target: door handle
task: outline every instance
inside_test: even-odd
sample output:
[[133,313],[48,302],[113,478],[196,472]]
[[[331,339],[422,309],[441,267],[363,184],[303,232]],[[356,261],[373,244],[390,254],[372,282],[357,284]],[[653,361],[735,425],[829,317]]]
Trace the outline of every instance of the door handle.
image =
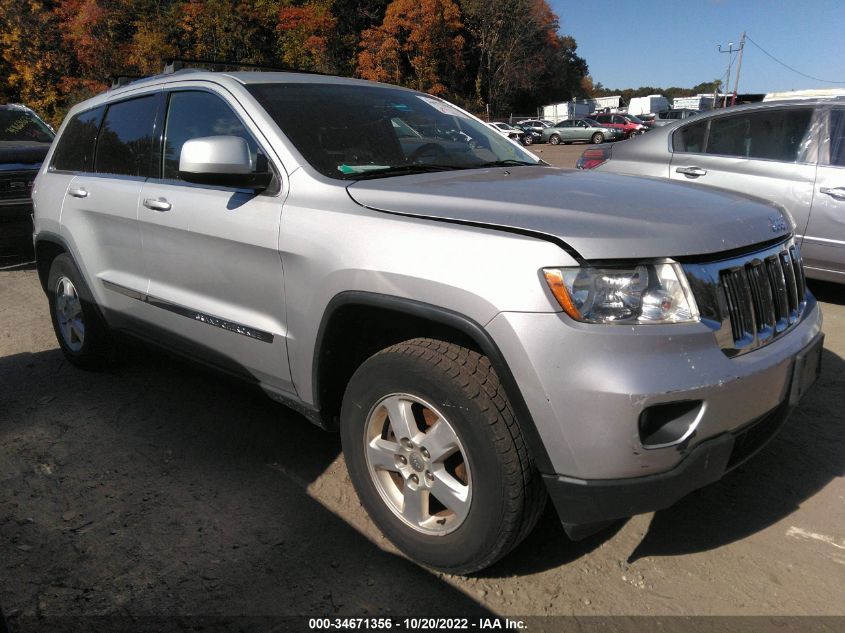
[[830,196],[837,200],[845,201],[845,187],[839,187],[833,188],[821,187],[819,192]]
[[689,177],[693,177],[693,178],[701,176],[706,175],[707,171],[705,169],[698,167],[692,166],[690,167],[679,167],[676,169],[676,173],[679,173]]
[[70,188],[67,193],[71,196],[77,198],[85,198],[90,194],[86,189],[82,187],[76,188]]
[[145,207],[156,211],[163,212],[171,210],[172,206],[166,199],[162,198],[155,199],[153,198],[147,198],[142,202]]

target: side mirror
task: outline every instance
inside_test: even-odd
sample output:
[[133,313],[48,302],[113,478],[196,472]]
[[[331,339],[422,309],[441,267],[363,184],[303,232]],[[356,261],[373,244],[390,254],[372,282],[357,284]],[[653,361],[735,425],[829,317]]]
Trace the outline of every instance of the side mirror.
[[249,146],[243,138],[235,136],[212,136],[192,139],[185,142],[180,153],[179,175],[182,180],[193,183],[220,186],[249,188],[257,191],[266,189],[274,176],[266,167],[266,162],[262,171],[254,171]]

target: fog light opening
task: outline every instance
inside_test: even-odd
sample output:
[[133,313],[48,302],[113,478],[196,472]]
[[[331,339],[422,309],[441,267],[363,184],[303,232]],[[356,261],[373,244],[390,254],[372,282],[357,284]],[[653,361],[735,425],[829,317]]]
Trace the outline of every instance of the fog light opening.
[[645,449],[663,448],[681,443],[691,436],[698,424],[703,410],[703,402],[699,400],[694,400],[661,404],[648,407],[641,414],[638,422],[640,442]]

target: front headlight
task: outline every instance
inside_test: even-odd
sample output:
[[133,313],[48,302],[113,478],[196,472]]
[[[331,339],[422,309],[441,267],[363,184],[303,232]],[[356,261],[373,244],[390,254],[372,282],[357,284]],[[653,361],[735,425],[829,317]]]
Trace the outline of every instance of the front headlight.
[[590,323],[650,324],[695,322],[699,320],[699,313],[685,276],[679,264],[672,263],[644,264],[622,268],[610,267],[598,267],[556,268],[544,269],[544,276],[555,298],[569,316],[579,321]]

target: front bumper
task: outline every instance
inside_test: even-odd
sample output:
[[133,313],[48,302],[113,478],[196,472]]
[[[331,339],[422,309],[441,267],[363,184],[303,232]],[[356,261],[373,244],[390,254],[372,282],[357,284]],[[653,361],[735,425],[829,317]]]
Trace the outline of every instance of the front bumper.
[[691,492],[719,480],[722,476],[754,455],[774,436],[784,423],[790,410],[789,403],[785,402],[761,418],[734,432],[725,433],[697,445],[679,465],[669,471],[649,476],[624,479],[596,480],[581,480],[555,475],[543,476],[547,489],[562,522],[569,525],[586,525],[600,523],[667,508]]

